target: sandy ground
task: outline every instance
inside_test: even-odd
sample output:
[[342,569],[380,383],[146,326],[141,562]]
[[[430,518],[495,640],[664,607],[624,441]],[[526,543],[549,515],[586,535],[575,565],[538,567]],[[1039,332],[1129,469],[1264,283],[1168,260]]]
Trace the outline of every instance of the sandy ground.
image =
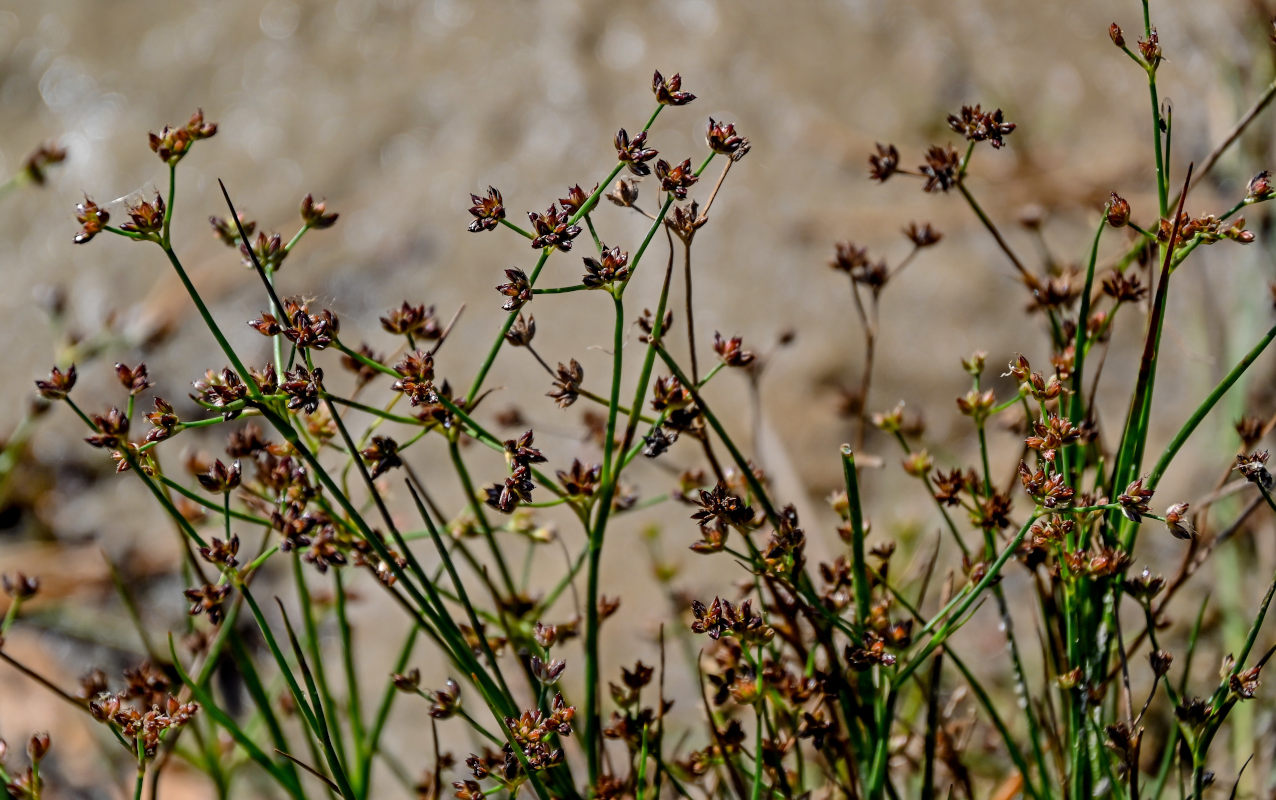
[[[532,251],[509,233],[466,234],[468,192],[496,184],[515,218],[607,173],[616,128],[638,129],[651,111],[650,73],[680,71],[699,101],[661,116],[651,138],[664,157],[700,159],[705,116],[735,121],[754,149],[733,172],[696,247],[698,330],[743,333],[760,350],[784,329],[796,332],[796,344],[776,356],[763,383],[763,453],[785,495],[800,506],[817,549],[836,548],[822,500],[839,481],[836,448],[852,431],[836,414],[836,387],[858,376],[862,346],[844,281],[826,267],[835,240],[852,239],[895,261],[907,250],[899,230],[910,220],[929,220],[947,236],[888,289],[883,304],[883,352],[870,406],[883,409],[901,398],[924,411],[940,456],[969,458],[967,428],[950,401],[967,387],[957,359],[987,349],[992,372],[1021,348],[1044,362],[1040,335],[1020,339],[1023,299],[1004,260],[959,198],[923,195],[914,182],[871,185],[864,160],[875,141],[895,141],[911,166],[928,143],[954,141],[942,121],[965,102],[1002,107],[1019,126],[1005,151],[978,153],[971,187],[1025,255],[1036,245],[1012,220],[1030,203],[1047,210],[1049,244],[1064,263],[1082,258],[1099,207],[1110,189],[1127,195],[1141,220],[1153,204],[1146,89],[1141,75],[1107,40],[1112,17],[1132,31],[1140,25],[1137,2],[1026,3],[1016,0],[790,2],[675,0],[620,3],[231,0],[175,3],[12,0],[0,10],[0,173],[12,174],[36,142],[57,139],[72,153],[42,191],[24,189],[0,200],[0,330],[6,338],[0,394],[0,431],[13,428],[54,355],[40,298],[53,286],[66,289],[72,327],[90,334],[110,317],[129,335],[162,318],[176,321],[172,339],[146,356],[160,394],[177,398],[205,368],[222,366],[157,249],[108,238],[75,248],[73,206],[85,192],[123,217],[123,200],[162,185],[165,173],[144,136],[200,107],[222,128],[182,164],[174,242],[237,345],[264,358],[263,340],[240,324],[264,307],[256,282],[208,232],[205,217],[224,213],[215,179],[224,179],[243,210],[266,228],[292,232],[300,196],[313,191],[343,216],[335,230],[312,233],[280,275],[284,292],[307,294],[341,314],[344,339],[388,342],[375,318],[404,299],[435,304],[444,317],[467,305],[439,371],[466,385],[502,317],[494,287],[506,266],[531,267]],[[1156,17],[1168,59],[1160,78],[1175,111],[1173,170],[1204,156],[1267,82],[1273,61],[1261,2],[1156,3]],[[42,562],[46,573],[70,567],[31,555],[31,533],[126,559],[170,548],[171,537],[135,482],[103,482],[102,466],[76,437],[70,416],[60,411],[34,438],[38,460],[24,474],[60,476],[49,498],[1,532],[0,572]],[[1222,246],[1198,260],[1176,295],[1159,384],[1157,436],[1166,437],[1268,318],[1269,244],[1242,251]],[[654,654],[642,637],[666,611],[653,601],[637,533],[649,521],[673,520],[664,549],[674,560],[694,531],[676,508],[617,525],[604,579],[628,600],[606,643],[612,666]],[[558,412],[534,363],[508,351],[497,364],[489,410],[522,403],[557,467],[591,451],[576,433],[581,408]],[[606,374],[609,311],[599,298],[570,295],[536,302],[539,350],[552,360],[581,359],[592,384]],[[905,528],[934,522],[885,443],[870,442],[891,468],[866,477],[869,513]],[[1262,121],[1200,191],[1198,212],[1230,204],[1253,172],[1270,165],[1271,121]],[[72,729],[10,671],[0,672],[0,734],[19,741],[31,727]],[[143,357],[135,347],[115,346],[82,377],[81,395],[92,408],[119,401],[107,366]],[[54,672],[69,683],[89,657],[67,632],[54,638]],[[610,209],[598,216],[603,239],[637,246],[642,221]],[[359,649],[368,674],[383,674],[398,637],[370,632]],[[708,597],[738,576],[693,563],[679,585]],[[180,625],[178,585],[156,578],[157,625]],[[398,718],[394,749],[410,764],[419,763],[426,737]],[[1213,462],[1176,469],[1165,486],[1186,492],[1213,474]],[[1116,409],[1133,376],[1131,358],[1112,358],[1109,388]],[[78,596],[108,602],[109,582],[86,560]],[[724,379],[709,398],[727,408],[747,406],[742,382]],[[580,270],[574,255],[550,261],[545,286],[572,281]],[[638,276],[634,295],[652,303],[658,288],[657,262]],[[388,609],[371,598],[356,613],[372,632]],[[1220,421],[1210,454],[1223,459],[1232,446]],[[994,454],[1011,459],[1017,442],[1004,434],[993,439]],[[418,466],[442,485],[446,474],[431,467],[440,449]],[[1117,335],[1128,351],[1141,332],[1129,326]],[[102,767],[76,765],[82,787]],[[446,502],[459,496],[450,482],[437,490]]]

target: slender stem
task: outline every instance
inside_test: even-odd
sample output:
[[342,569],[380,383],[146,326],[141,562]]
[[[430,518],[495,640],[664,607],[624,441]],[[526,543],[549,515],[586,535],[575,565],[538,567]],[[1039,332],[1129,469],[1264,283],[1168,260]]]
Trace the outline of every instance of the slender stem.
[[[347,708],[354,751],[358,757],[367,750],[359,678],[355,662],[355,649],[352,630],[347,609],[347,590],[344,584],[343,571],[339,569],[333,571],[335,608],[341,644],[343,667],[346,680]],[[356,789],[360,795],[366,794],[366,789],[362,786],[360,773],[356,772],[353,777],[356,782]]]
[[922,632],[929,630],[941,619],[946,620],[938,626],[927,641],[895,675],[895,684],[900,684],[917,669],[934,650],[941,645],[962,622],[963,615],[1000,573],[1005,564],[1015,553],[1032,525],[1040,515],[1034,512],[987,570],[979,582],[952,600],[923,628]]
[[[389,718],[395,698],[402,693],[391,682],[386,686],[369,734],[365,739],[366,746],[360,773],[360,785],[363,797],[370,797],[371,774],[374,757],[379,752],[381,735]],[[419,630],[416,626],[411,626],[395,663],[392,673],[403,673],[416,642]]]
[[250,373],[228,342],[206,305],[191,281],[173,249],[167,246],[162,247],[180,281],[183,285],[205,324],[230,362],[235,371],[246,386],[251,397],[259,401],[262,395]]
[[533,289],[533,295],[548,295],[568,293],[590,290],[594,288],[583,284],[575,284],[561,287],[539,288]]
[[[1090,307],[1099,244],[1101,236],[1107,224],[1106,215],[1101,218],[1093,240],[1087,268],[1085,285],[1081,295],[1074,349],[1073,382],[1069,410],[1069,420],[1074,427],[1080,425],[1084,413],[1082,389]],[[1078,484],[1084,465],[1080,463],[1079,448],[1075,445],[1069,445],[1070,451],[1068,460],[1073,466],[1074,473],[1070,478],[1070,485],[1075,489],[1079,489]]]
[[698,381],[699,377],[694,320],[693,288],[691,252],[691,239],[683,239],[684,263],[685,300],[686,323],[688,334],[688,342],[691,376],[694,381]]
[[[138,750],[137,759],[137,772],[133,797],[136,800],[141,800],[145,783],[146,771],[146,760],[144,750],[144,737],[139,736],[137,739],[137,746]],[[34,782],[37,787],[39,782]]]
[[502,553],[495,540],[493,529],[488,520],[468,470],[460,453],[458,440],[454,436],[449,438],[449,456],[465,491],[468,505],[485,538],[501,576],[502,582],[510,599],[516,595],[516,588],[512,575]]
[[589,779],[591,787],[597,785],[600,773],[601,746],[600,693],[599,609],[598,602],[602,545],[615,487],[623,464],[613,467],[620,390],[623,372],[623,358],[624,314],[622,296],[617,292],[613,295],[614,305],[614,332],[612,376],[608,416],[604,436],[604,456],[602,472],[604,486],[598,495],[600,504],[597,510],[595,523],[589,531],[589,554],[587,572],[585,647],[585,715]]
[[[486,377],[505,342],[505,335],[513,324],[518,312],[510,312],[487,354],[466,395],[465,405],[469,406],[478,395]],[[595,206],[606,188],[624,167],[624,162],[618,162],[609,174],[599,185],[577,212],[569,220],[569,224],[575,224],[587,211]],[[553,248],[546,248],[542,252],[529,278],[529,284],[534,286],[539,275]],[[663,105],[658,105],[642,130],[647,130],[662,110]]]
[[[1153,391],[1159,345],[1166,309],[1171,263],[1180,228],[1183,204],[1186,198],[1186,186],[1190,184],[1192,169],[1190,164],[1184,182],[1185,190],[1181,195],[1169,239],[1165,246],[1165,252],[1160,277],[1149,316],[1147,330],[1139,372],[1127,417],[1127,423],[1122,436],[1113,482],[1109,496],[1115,496],[1116,491],[1124,487],[1139,470]],[[1123,546],[1128,552],[1137,533],[1137,527],[1131,527]]]
[[999,247],[1019,273],[1024,284],[1031,289],[1036,289],[1040,282],[1030,273],[1010,247],[997,227],[983,210],[966,187],[964,182],[957,182],[957,187],[971,208],[984,226],[992,236]]
[[867,626],[871,606],[870,588],[865,558],[863,520],[858,488],[858,483],[854,452],[848,444],[841,447],[842,462],[852,529],[852,569],[855,583],[854,588],[858,626]]
[[1160,217],[1165,218],[1169,209],[1168,186],[1168,178],[1164,161],[1162,134],[1162,118],[1160,114],[1158,91],[1156,83],[1156,68],[1153,64],[1148,66],[1148,86],[1152,110],[1155,158],[1156,164],[1158,200]]
[[532,233],[511,222],[503,216],[499,221],[502,225],[509,229],[530,240],[535,238]]

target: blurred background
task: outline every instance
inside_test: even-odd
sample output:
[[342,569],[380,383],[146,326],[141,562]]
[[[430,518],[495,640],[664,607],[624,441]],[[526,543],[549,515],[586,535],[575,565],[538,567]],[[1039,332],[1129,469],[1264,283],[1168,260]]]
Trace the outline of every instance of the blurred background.
[[[710,402],[732,410],[785,498],[800,508],[815,558],[839,548],[824,498],[841,484],[837,448],[855,429],[839,409],[861,371],[863,344],[844,275],[828,269],[835,241],[852,240],[894,264],[908,251],[903,226],[928,221],[945,234],[883,293],[880,355],[868,407],[884,411],[902,399],[928,423],[927,445],[945,467],[972,458],[969,423],[952,404],[969,386],[958,360],[986,349],[991,377],[1018,351],[1046,364],[1041,316],[1025,320],[1026,297],[1009,264],[958,196],[924,195],[916,181],[869,182],[866,159],[875,142],[895,142],[912,168],[929,144],[957,142],[943,120],[966,103],[1000,108],[1019,126],[1003,151],[978,150],[969,186],[1031,266],[1080,263],[1108,191],[1123,193],[1140,222],[1153,224],[1155,199],[1146,80],[1107,38],[1114,20],[1135,40],[1142,21],[1137,0],[1026,4],[1017,0],[846,0],[835,2],[648,0],[614,3],[367,0],[192,0],[180,3],[13,0],[0,6],[0,180],[21,170],[25,156],[43,141],[68,149],[42,187],[24,185],[0,199],[1,439],[10,439],[0,509],[0,571],[38,574],[44,590],[4,647],[66,687],[91,665],[135,662],[141,644],[115,594],[103,553],[137,591],[148,625],[160,633],[186,626],[173,534],[138,482],[112,476],[113,465],[82,443],[80,426],[62,407],[32,419],[32,383],[63,355],[66,338],[91,341],[101,354],[81,367],[80,403],[95,412],[123,399],[110,365],[146,361],[160,393],[189,414],[189,383],[223,361],[157,249],[108,236],[74,247],[74,206],[86,193],[122,219],[125,202],[164,186],[167,171],[146,145],[146,133],[184,122],[197,106],[222,128],[181,164],[174,245],[237,348],[264,359],[266,341],[242,324],[266,307],[255,279],[211,233],[205,218],[226,213],[215,180],[223,178],[244,215],[287,236],[298,227],[297,204],[310,191],[342,215],[335,229],[310,233],[279,274],[283,294],[304,294],[341,316],[343,340],[391,346],[376,318],[404,300],[435,305],[444,319],[466,306],[440,360],[440,373],[466,386],[504,316],[494,290],[508,266],[531,269],[534,253],[509,231],[467,234],[469,193],[498,186],[513,221],[607,175],[616,128],[640,129],[652,109],[651,71],[680,72],[696,103],[664,112],[650,142],[669,160],[702,159],[706,116],[734,122],[753,150],[731,173],[694,250],[702,364],[715,329],[769,355],[755,418],[738,375],[717,381]],[[1152,10],[1166,56],[1159,83],[1173,115],[1172,183],[1214,146],[1272,79],[1271,2],[1158,0]],[[1270,321],[1271,239],[1262,207],[1251,220],[1258,244],[1201,249],[1176,282],[1157,393],[1153,442],[1163,442]],[[669,608],[642,600],[653,586],[641,530],[665,521],[661,559],[683,566],[696,533],[684,507],[671,503],[620,522],[606,552],[608,593],[625,597],[621,619],[604,630],[616,666],[656,658],[649,637]],[[113,774],[90,739],[101,732],[0,664],[0,736],[21,743],[33,728],[53,731],[60,797],[115,797]],[[506,349],[488,382],[487,416],[518,403],[556,469],[597,451],[581,432],[583,403],[561,412],[545,394],[550,382],[526,353]],[[550,362],[579,358],[592,388],[606,385],[611,309],[592,294],[537,300],[538,349]],[[1237,446],[1230,424],[1244,411],[1272,413],[1270,357],[1211,422],[1163,483],[1166,498],[1204,495]],[[865,449],[884,463],[865,477],[868,510],[882,535],[933,542],[932,506],[900,468],[892,442],[870,437]],[[1256,171],[1273,166],[1271,118],[1261,118],[1188,201],[1193,214],[1230,208]],[[1118,326],[1105,378],[1111,417],[1122,415],[1143,330],[1131,316]],[[675,581],[691,597],[726,594],[740,573],[694,561]],[[638,215],[607,207],[596,216],[603,240],[634,250],[647,224]],[[370,680],[382,680],[399,639],[371,629],[359,646]],[[665,250],[658,240],[634,284],[632,308],[655,302]],[[419,709],[397,715],[396,757],[416,766],[427,745],[411,724]],[[552,257],[541,285],[574,283],[582,269],[575,254]],[[998,431],[990,445],[1008,478],[1020,439]],[[370,586],[355,618],[373,624],[387,609]],[[652,469],[635,475],[649,497],[670,488],[671,477]],[[1176,549],[1155,543],[1137,561],[1173,567]],[[1118,233],[1105,238],[1103,264],[1129,246]],[[1041,239],[1017,224],[1024,214],[1045,219]],[[453,480],[436,491],[454,509],[461,500]],[[1229,590],[1248,608],[1254,592],[1221,586],[1225,609]],[[447,479],[422,450],[422,474]],[[575,551],[582,534],[564,524],[563,538]],[[429,680],[446,671],[421,655]],[[561,553],[536,562],[561,569]],[[690,448],[673,463],[696,463]]]

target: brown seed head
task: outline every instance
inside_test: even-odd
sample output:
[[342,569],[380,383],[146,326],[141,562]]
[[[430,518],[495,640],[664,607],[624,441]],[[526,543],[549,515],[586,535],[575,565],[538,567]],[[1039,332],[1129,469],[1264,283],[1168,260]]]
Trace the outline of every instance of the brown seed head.
[[[228,247],[238,247],[240,243],[238,227],[233,221],[215,216],[209,216],[209,222],[215,235]],[[251,237],[255,231],[257,222],[244,219],[243,215],[239,214],[239,224],[243,227],[245,235]]]
[[[631,138],[624,128],[618,130],[614,140],[618,160],[625,164],[631,174],[641,177],[651,173],[651,167],[646,163],[658,155],[658,151],[646,147],[647,137],[647,131],[642,131]],[[636,185],[633,194],[633,200],[637,197]],[[632,200],[626,205],[632,205]]]
[[332,227],[340,215],[334,212],[327,212],[325,201],[315,201],[312,194],[308,193],[303,199],[300,206],[300,214],[305,225],[310,228],[323,229]]
[[933,246],[941,240],[943,235],[932,227],[930,223],[922,223],[919,227],[918,223],[910,222],[908,226],[904,231],[905,236],[919,249]]
[[983,112],[980,105],[962,106],[959,115],[948,115],[947,122],[952,130],[964,136],[968,141],[975,142],[988,141],[995,150],[1004,147],[1004,137],[1015,130],[1016,124],[1005,121],[1001,108],[990,112]]
[[106,226],[110,218],[109,212],[105,209],[100,207],[86,195],[84,201],[76,206],[76,219],[82,226],[80,231],[75,236],[73,241],[77,244],[83,244],[88,242]]
[[63,162],[67,156],[67,151],[54,143],[44,143],[26,157],[23,164],[23,172],[31,182],[39,186],[44,185],[46,178],[45,171],[49,166]]
[[719,332],[715,331],[713,349],[725,365],[732,367],[747,367],[755,361],[756,355],[742,347],[742,338],[738,336],[728,338],[724,338]]
[[49,377],[45,380],[39,380],[35,381],[39,394],[47,400],[58,400],[65,399],[76,383],[77,377],[75,364],[71,364],[64,373],[56,366],[51,369]]
[[1141,521],[1142,515],[1149,512],[1148,500],[1152,497],[1153,491],[1144,487],[1144,478],[1139,478],[1127,486],[1125,492],[1117,497],[1117,501],[1122,507],[1121,512],[1134,523]]
[[559,408],[565,408],[573,404],[579,396],[580,385],[583,380],[583,368],[575,359],[571,359],[568,365],[558,364],[552,390],[547,395],[555,400]]
[[609,248],[604,243],[601,247],[602,251],[599,258],[587,257],[582,260],[587,272],[582,278],[582,283],[586,286],[592,288],[602,288],[614,282],[626,280],[630,273],[628,266],[628,254],[621,251],[618,246]]
[[926,179],[924,186],[924,192],[946,192],[957,184],[961,157],[955,148],[948,146],[932,146],[927,151],[924,164],[920,166],[919,170]]
[[662,190],[672,193],[674,197],[680,200],[686,199],[688,189],[700,179],[695,174],[689,158],[679,164],[672,166],[662,159],[657,160],[655,174],[660,181]]
[[1137,45],[1140,52],[1145,62],[1154,69],[1159,65],[1163,57],[1162,49],[1159,43],[1159,35],[1156,28],[1152,28],[1147,39],[1139,39]]
[[11,575],[7,574],[0,576],[0,586],[3,586],[5,593],[15,600],[24,600],[35,596],[38,592],[40,583],[37,577],[28,576],[20,571]]
[[552,202],[544,213],[527,212],[535,235],[531,241],[531,246],[535,249],[554,247],[565,252],[571,249],[573,239],[582,231],[578,225],[570,224],[570,213],[565,210],[557,210]]
[[1195,529],[1187,515],[1189,503],[1177,503],[1170,506],[1165,513],[1165,523],[1171,534],[1180,539],[1189,540],[1195,537],[1196,533]]
[[153,238],[162,231],[165,214],[165,204],[163,199],[157,192],[153,202],[140,201],[135,205],[128,206],[126,210],[131,220],[120,225],[123,230],[144,235],[149,238]]
[[730,123],[717,121],[710,117],[706,131],[706,143],[715,153],[730,156],[737,161],[736,155],[742,148],[746,154],[751,146],[747,138],[737,135],[734,124]]
[[605,195],[613,204],[623,207],[632,207],[639,197],[639,188],[637,182],[621,178],[623,179],[618,179],[612,191]]
[[39,732],[31,735],[27,745],[27,752],[28,756],[33,763],[37,763],[41,761],[49,751],[51,744],[50,735],[46,732]]
[[496,286],[497,291],[508,298],[501,308],[506,311],[516,311],[533,298],[532,289],[528,276],[519,268],[509,268],[504,271],[509,282]]
[[1271,199],[1274,195],[1270,178],[1271,176],[1269,171],[1265,170],[1260,172],[1249,182],[1246,199],[1246,203],[1251,203],[1262,202]]
[[695,99],[695,95],[681,90],[682,80],[680,74],[676,73],[666,81],[658,70],[654,72],[652,83],[653,91],[658,102],[663,105],[679,106],[688,104]]
[[1238,471],[1249,481],[1269,490],[1273,485],[1273,478],[1266,465],[1269,458],[1269,451],[1256,451],[1247,456],[1242,454],[1236,457],[1236,464],[1234,468]]
[[[563,210],[575,215],[583,210],[587,212],[595,206],[589,203],[598,189],[598,185],[588,192],[584,191],[579,184],[569,187],[566,197],[558,199],[559,204]],[[594,198],[593,203],[598,202]]]
[[1105,207],[1105,213],[1108,224],[1115,228],[1125,227],[1129,222],[1131,210],[1128,201],[1118,195],[1113,191]]
[[883,183],[899,170],[899,150],[892,144],[886,144],[876,143],[876,153],[870,155],[868,159],[870,168],[869,173],[871,180]]

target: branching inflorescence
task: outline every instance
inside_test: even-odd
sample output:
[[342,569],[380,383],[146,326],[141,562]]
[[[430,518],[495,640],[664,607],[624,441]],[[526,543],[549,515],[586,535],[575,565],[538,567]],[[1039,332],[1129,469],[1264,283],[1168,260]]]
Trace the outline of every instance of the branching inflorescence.
[[[419,781],[402,776],[418,797],[520,795],[544,798],[1016,796],[1161,796],[1178,769],[1193,797],[1212,783],[1210,748],[1235,705],[1255,697],[1268,652],[1257,651],[1270,590],[1220,678],[1188,678],[1197,634],[1178,663],[1164,641],[1167,602],[1257,507],[1275,507],[1263,439],[1272,423],[1244,422],[1231,490],[1254,495],[1234,526],[1212,534],[1203,513],[1224,491],[1154,513],[1158,481],[1190,436],[1276,336],[1271,329],[1202,401],[1149,470],[1152,402],[1171,279],[1200,245],[1255,240],[1237,213],[1276,194],[1263,171],[1230,210],[1189,215],[1191,168],[1177,196],[1170,181],[1169,125],[1156,99],[1160,41],[1149,23],[1134,50],[1114,24],[1111,40],[1147,74],[1152,99],[1158,208],[1144,217],[1115,192],[1096,214],[1084,270],[1032,269],[976,200],[967,182],[979,145],[1000,151],[1017,130],[1000,109],[964,106],[947,123],[967,145],[934,144],[911,170],[895,145],[878,145],[868,162],[875,182],[919,179],[925,192],[961,196],[1011,264],[1049,341],[1049,364],[1018,354],[1007,367],[1015,391],[1001,397],[987,379],[984,352],[962,361],[971,388],[955,402],[978,436],[978,463],[938,466],[904,407],[872,413],[883,295],[901,271],[944,239],[928,222],[907,225],[908,253],[892,264],[849,242],[836,245],[832,268],[847,275],[864,345],[858,385],[844,394],[857,445],[840,448],[845,489],[831,499],[838,522],[833,560],[811,564],[800,518],[728,430],[729,410],[709,407],[702,391],[726,369],[739,372],[754,392],[769,356],[715,330],[712,367],[696,334],[692,251],[733,168],[751,149],[732,123],[708,119],[704,157],[663,158],[653,127],[666,107],[693,103],[679,76],[653,75],[656,108],[641,129],[615,133],[616,165],[589,191],[576,184],[519,227],[496,186],[471,196],[469,232],[513,231],[536,258],[507,268],[496,290],[507,317],[467,386],[439,358],[453,327],[430,306],[405,300],[379,318],[387,342],[347,341],[336,313],[279,290],[282,271],[304,236],[336,225],[339,216],[308,194],[294,235],[269,232],[238,214],[224,185],[227,216],[210,219],[213,232],[254,274],[263,296],[249,325],[270,342],[264,363],[234,349],[186,271],[171,235],[179,163],[219,130],[200,113],[149,138],[170,176],[167,193],[134,200],[121,216],[85,197],[76,210],[81,245],[110,235],[159,249],[221,353],[192,384],[193,413],[156,394],[145,364],[115,366],[124,397],[114,408],[80,408],[75,364],[59,364],[36,387],[46,401],[66,404],[123,477],[138,481],[172,519],[184,551],[185,601],[195,635],[167,642],[113,692],[104,673],[91,673],[78,692],[65,692],[0,650],[0,656],[99,721],[136,766],[135,797],[174,758],[206,773],[222,797],[244,764],[278,796],[385,797],[373,780],[396,697],[416,695],[435,744]],[[692,598],[673,590],[673,569],[659,574],[679,615],[661,628],[656,668],[639,660],[609,681],[599,630],[620,606],[600,585],[604,552],[630,516],[661,500],[684,503],[695,526],[691,558],[728,556],[746,571],[743,587]],[[902,451],[904,472],[919,481],[963,567],[936,582],[938,547],[920,572],[897,569],[897,542],[869,527],[856,459],[870,437]],[[593,458],[558,461],[516,411],[494,421],[523,432],[499,437],[479,409],[503,348],[525,352],[545,370],[547,395],[557,406],[591,405]],[[612,307],[611,368],[599,378],[571,356],[543,358],[532,307],[584,302],[591,291]],[[359,673],[347,604],[358,580],[378,588],[403,615],[407,632],[386,680]],[[1094,392],[1117,318],[1143,328],[1144,346],[1123,424],[1101,416]],[[1006,702],[951,646],[987,599],[996,609],[1014,701]],[[1136,543],[1150,521],[1188,548],[1180,574],[1168,580],[1140,567]],[[226,428],[225,458],[191,459],[192,485],[162,459],[175,440],[218,425]],[[674,452],[692,459],[669,494],[643,501],[633,481],[637,459],[669,463]],[[666,638],[682,643],[701,686],[698,697],[666,695]],[[416,466],[430,444],[463,496],[461,509],[442,508]],[[12,797],[38,797],[47,738],[35,738],[27,772],[0,771]],[[601,235],[603,199],[648,226],[642,240],[624,245]],[[568,568],[553,582],[516,561],[551,541],[568,550]],[[995,470],[987,445],[994,421],[1006,421],[1022,445],[1017,463]],[[458,678],[430,691],[410,661],[424,640]],[[667,249],[659,295],[634,303],[631,279],[651,261]],[[1,637],[39,583],[17,573],[3,582],[11,599]],[[978,766],[962,749],[976,728],[997,740],[1003,756]],[[703,705],[702,731],[666,730],[673,703]],[[479,746],[466,755],[442,748],[440,727],[469,728]],[[1117,228],[1134,237],[1126,255],[1101,269],[1101,243]],[[215,678],[231,668],[242,678],[250,708],[228,702]],[[552,257],[581,260],[561,285],[543,286],[542,273]],[[1039,636],[1027,637],[1011,623],[1016,604],[1038,611]],[[560,534],[539,515],[548,507],[580,524],[581,538]],[[263,602],[290,575],[297,603]],[[392,504],[410,500],[420,528],[407,531]],[[318,631],[327,623],[340,632],[337,660]],[[52,150],[29,170],[33,182],[60,157]],[[268,658],[255,659],[249,633],[262,638]],[[1158,752],[1149,755],[1144,734],[1155,722]],[[495,454],[481,468],[467,444]],[[1013,568],[1028,580],[1003,582]]]

